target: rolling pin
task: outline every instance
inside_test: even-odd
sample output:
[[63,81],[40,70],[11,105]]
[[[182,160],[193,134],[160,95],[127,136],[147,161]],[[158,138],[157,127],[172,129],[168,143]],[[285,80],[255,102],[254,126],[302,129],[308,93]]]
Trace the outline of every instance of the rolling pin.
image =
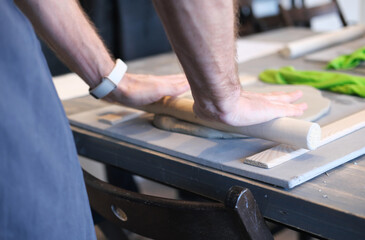
[[237,133],[249,136],[286,144],[311,150],[315,149],[319,145],[321,137],[321,127],[316,123],[285,117],[275,119],[264,123],[248,126],[236,127],[221,123],[199,119],[193,112],[193,99],[165,97],[159,101],[149,105],[138,107],[138,109],[151,113],[168,115],[176,118],[226,132]]
[[351,26],[343,28],[339,30],[334,31],[320,34],[310,37],[288,43],[285,48],[279,51],[281,55],[287,58],[296,58],[304,55],[308,53],[335,45],[341,43],[349,41],[364,36],[365,32],[365,26],[361,25],[354,25],[356,26]]

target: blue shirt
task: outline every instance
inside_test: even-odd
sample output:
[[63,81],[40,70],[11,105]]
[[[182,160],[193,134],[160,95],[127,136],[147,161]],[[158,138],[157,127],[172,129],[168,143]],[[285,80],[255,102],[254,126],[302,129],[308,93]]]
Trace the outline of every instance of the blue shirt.
[[85,240],[95,239],[95,235],[87,196],[78,159],[69,125],[62,106],[56,92],[46,63],[41,51],[39,42],[30,23],[14,4],[12,0],[2,0],[0,6],[0,239],[12,240],[29,239],[70,239]]

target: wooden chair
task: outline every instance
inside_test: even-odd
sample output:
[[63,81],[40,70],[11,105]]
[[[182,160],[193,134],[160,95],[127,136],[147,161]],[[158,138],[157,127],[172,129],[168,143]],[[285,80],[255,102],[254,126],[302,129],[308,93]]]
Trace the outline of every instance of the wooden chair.
[[257,32],[257,29],[255,23],[255,18],[253,14],[252,5],[252,0],[238,0],[237,3],[238,7],[237,5],[238,13],[237,11],[238,27],[238,34],[239,36],[243,36],[255,33]]
[[207,239],[212,240],[217,239],[273,239],[273,238],[263,219],[253,196],[249,190],[241,187],[232,187],[228,192],[224,203],[206,202],[196,202],[168,199],[144,195],[122,189],[101,181],[84,171],[84,177],[91,207],[95,211],[109,221],[120,227],[149,238],[156,239],[172,239],[181,240]]
[[284,9],[280,4],[280,10],[285,21],[285,25],[290,26],[301,26],[310,27],[310,20],[315,17],[333,13],[337,13],[343,26],[347,26],[347,23],[343,15],[337,0],[332,0],[328,3],[318,6],[308,8],[305,4],[305,0],[301,0],[300,6],[297,5],[295,0],[292,0],[292,8],[288,9]]
[[252,4],[253,0],[237,0],[238,5],[237,10],[238,8],[238,35],[243,36],[255,33],[263,32],[266,31],[286,27],[287,25],[283,15],[281,13],[263,17],[256,17],[253,11]]
[[238,28],[238,32],[239,36],[243,36],[255,33],[291,26],[299,26],[310,27],[310,23],[312,18],[332,13],[337,13],[343,26],[347,26],[347,23],[344,17],[337,0],[332,0],[328,3],[313,7],[306,7],[305,0],[296,1],[295,0],[291,0],[289,9],[285,9],[278,1],[279,13],[275,15],[258,18],[253,12],[252,5],[253,0],[238,0],[238,17],[239,21]]

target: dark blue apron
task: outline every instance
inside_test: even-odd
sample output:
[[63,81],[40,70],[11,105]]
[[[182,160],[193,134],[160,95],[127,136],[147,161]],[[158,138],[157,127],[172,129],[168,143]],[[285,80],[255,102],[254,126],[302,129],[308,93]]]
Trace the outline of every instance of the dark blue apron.
[[25,239],[65,239],[86,240],[95,239],[95,235],[89,205],[80,167],[77,156],[72,135],[62,106],[58,98],[46,63],[41,51],[40,46],[30,23],[14,4],[12,0],[2,0],[0,6],[0,239],[12,239],[16,240]]

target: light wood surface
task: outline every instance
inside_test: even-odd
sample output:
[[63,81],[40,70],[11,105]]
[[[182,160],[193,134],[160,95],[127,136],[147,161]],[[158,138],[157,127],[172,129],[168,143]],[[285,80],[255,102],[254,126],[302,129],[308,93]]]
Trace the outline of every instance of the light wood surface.
[[[264,168],[271,168],[311,151],[301,148],[295,148],[295,147],[283,144],[281,144],[272,148],[248,157],[244,161],[244,163]],[[365,110],[364,110],[344,118],[327,125],[322,128],[322,135],[321,140],[318,147],[322,146],[331,142],[346,135],[365,127]]]
[[170,116],[164,115],[155,114],[153,118],[153,125],[158,128],[164,130],[171,132],[175,132],[205,138],[221,139],[244,138],[249,137],[240,134],[230,133],[214,129],[200,125],[181,120]]
[[121,111],[117,112],[106,112],[98,116],[98,120],[105,123],[112,125],[116,125],[116,124],[124,122],[135,118],[143,114],[143,112],[138,110],[132,109],[122,109]]

